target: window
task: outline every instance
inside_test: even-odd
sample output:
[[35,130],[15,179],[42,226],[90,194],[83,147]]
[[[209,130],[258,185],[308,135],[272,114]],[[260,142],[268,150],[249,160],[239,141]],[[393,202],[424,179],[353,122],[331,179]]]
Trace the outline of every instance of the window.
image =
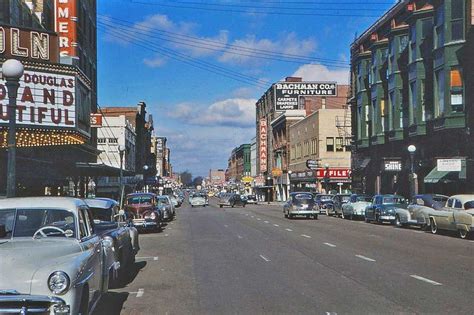
[[374,135],[376,132],[376,119],[375,119],[377,114],[376,111],[377,102],[376,99],[373,99],[372,102],[372,134]]
[[344,150],[344,141],[343,137],[336,137],[336,152],[343,152]]
[[414,24],[410,26],[410,62],[414,62],[417,58],[417,54],[416,37],[416,24]]
[[291,160],[295,160],[296,158],[296,150],[295,146],[291,146],[290,153],[290,158]]
[[410,124],[417,124],[417,117],[416,119],[417,113],[417,88],[416,81],[412,81],[414,82],[410,82],[409,98],[410,104],[410,114],[411,112],[410,119]]
[[396,127],[395,121],[396,113],[396,107],[395,96],[395,92],[393,91],[392,90],[389,94],[389,104],[391,112],[391,118],[390,116],[391,125],[389,126],[390,130],[395,129]]
[[464,4],[465,0],[451,0],[451,40],[455,41],[464,39],[464,24],[463,18]]
[[421,81],[420,91],[421,109],[422,113],[421,118],[423,122],[426,120],[425,100],[425,92],[426,84],[424,79],[422,80]]
[[380,106],[381,122],[381,131],[384,132],[385,130],[385,100],[381,100],[380,102]]
[[106,143],[106,139],[104,138],[98,138],[97,141],[98,145],[100,143],[101,144]]
[[109,143],[113,143],[114,144],[118,143],[118,139],[116,138],[109,138],[108,141]]
[[346,151],[350,151],[351,149],[351,139],[352,141],[351,137],[346,137],[345,140],[345,149]]
[[461,72],[460,68],[456,67],[450,71],[450,86],[451,100],[451,104],[452,110],[456,112],[460,112],[463,111],[463,85]]
[[445,99],[444,101],[445,94],[444,96],[445,90],[445,74],[443,69],[436,71],[435,76],[436,81],[435,92],[435,109],[436,117],[440,116],[444,114],[445,108]]
[[84,218],[83,211],[79,210],[78,212],[79,222],[79,236],[81,239],[88,236],[89,235],[88,232],[86,223]]
[[408,46],[409,38],[407,35],[404,35],[400,37],[399,53],[402,53],[406,48]]
[[436,12],[435,31],[435,48],[439,48],[443,46],[444,44],[444,8],[442,4],[437,10]]
[[326,141],[327,152],[334,152],[334,138],[332,137],[328,137],[327,136]]

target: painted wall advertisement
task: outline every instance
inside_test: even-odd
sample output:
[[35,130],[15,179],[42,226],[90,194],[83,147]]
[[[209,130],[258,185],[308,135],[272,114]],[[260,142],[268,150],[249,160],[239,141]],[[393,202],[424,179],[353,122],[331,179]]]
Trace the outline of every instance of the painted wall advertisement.
[[261,119],[260,118],[259,131],[259,152],[260,170],[261,174],[267,170],[267,158],[268,154],[267,149],[267,135],[268,129],[267,122],[265,118]]
[[332,97],[337,96],[337,83],[333,82],[283,82],[274,84],[275,106],[275,111],[297,110],[299,109],[300,97],[309,96],[330,96]]
[[[17,124],[25,126],[46,127],[53,127],[72,128],[76,126],[76,100],[75,96],[76,82],[75,76],[66,75],[35,71],[26,71],[20,81],[17,100]],[[8,109],[8,96],[4,78],[0,78],[0,125],[7,125],[9,120]]]

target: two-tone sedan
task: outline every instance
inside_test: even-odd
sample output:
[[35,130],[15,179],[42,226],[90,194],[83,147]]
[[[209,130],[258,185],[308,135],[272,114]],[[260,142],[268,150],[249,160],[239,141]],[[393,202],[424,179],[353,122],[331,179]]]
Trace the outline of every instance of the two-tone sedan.
[[456,195],[449,197],[445,206],[437,211],[434,215],[430,217],[430,225],[431,231],[434,235],[440,230],[454,231],[458,232],[460,237],[464,239],[474,232],[474,195]]
[[31,197],[29,198],[11,198],[0,201],[0,314],[89,314],[108,288],[109,266],[107,256],[111,251],[111,244],[96,233],[90,211],[86,203],[79,199],[63,197]]
[[157,195],[153,193],[134,193],[126,195],[125,210],[128,216],[132,219],[133,224],[139,231],[142,230],[157,231],[155,232],[161,231],[162,227],[162,221],[163,215],[157,201]]
[[315,202],[313,194],[306,192],[294,192],[290,194],[287,202],[283,205],[283,210],[285,218],[291,219],[297,216],[303,216],[309,218],[318,219],[319,209]]
[[371,205],[372,199],[370,196],[361,194],[354,194],[350,196],[350,200],[346,203],[342,205],[342,216],[343,218],[352,220],[356,218],[365,218],[365,209]]
[[397,195],[392,195],[388,194],[386,195],[376,195],[373,199],[372,204],[366,207],[365,214],[365,222],[374,222],[378,223],[389,222],[392,224],[396,221],[397,208],[407,209],[408,204],[404,197]]
[[438,211],[444,207],[449,197],[444,195],[434,194],[418,194],[413,197],[412,201],[408,207],[408,210],[413,220],[416,221],[416,225],[419,225],[422,229],[429,230],[430,228],[430,217],[436,217]]

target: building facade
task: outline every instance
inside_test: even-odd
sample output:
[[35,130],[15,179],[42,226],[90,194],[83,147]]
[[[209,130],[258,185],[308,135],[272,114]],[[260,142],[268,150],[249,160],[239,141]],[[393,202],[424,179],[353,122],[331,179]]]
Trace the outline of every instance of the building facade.
[[[470,192],[474,189],[473,176],[473,121],[472,117],[473,79],[471,74],[473,69],[473,26],[472,1],[460,0],[439,1],[400,1],[358,38],[351,46],[352,96],[351,103],[352,107],[354,146],[353,163],[355,188],[370,193],[399,193],[407,196],[416,192],[435,192],[447,194]],[[457,166],[450,169],[440,169],[440,164],[450,163]],[[407,149],[411,144],[417,150],[411,154]]]
[[289,168],[292,190],[332,191],[336,190],[349,189],[351,181],[351,135],[338,125],[338,118],[350,114],[349,109],[329,109],[320,109],[289,127],[289,141],[291,145],[289,155]]
[[225,170],[221,169],[212,169],[210,170],[209,171],[209,177],[208,185],[212,186],[223,187],[225,184]]

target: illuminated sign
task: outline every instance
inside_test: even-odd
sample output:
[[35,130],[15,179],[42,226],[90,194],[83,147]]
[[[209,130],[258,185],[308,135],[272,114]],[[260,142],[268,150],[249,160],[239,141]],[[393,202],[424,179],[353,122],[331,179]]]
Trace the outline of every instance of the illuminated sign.
[[299,108],[299,100],[300,96],[318,96],[325,97],[330,96],[334,97],[337,96],[337,83],[331,82],[282,82],[274,84],[275,106],[275,111],[298,110]]
[[[35,71],[26,71],[20,81],[20,86],[18,91],[17,112],[17,124],[21,126],[52,127],[72,128],[76,127],[76,102],[75,98],[76,80],[75,76]],[[9,120],[8,109],[8,95],[4,80],[0,78],[0,125],[7,125]]]
[[58,39],[56,35],[43,32],[7,27],[9,26],[0,26],[0,56],[7,58],[26,58],[41,61],[47,61],[55,63],[58,62]]
[[102,114],[92,113],[90,117],[90,122],[91,128],[98,128],[102,127],[102,121],[103,117]]
[[400,172],[402,169],[402,162],[398,160],[387,160],[383,162],[383,167],[384,171],[391,172]]
[[55,30],[59,35],[59,46],[60,56],[77,56],[76,50],[77,44],[77,35],[76,26],[77,18],[76,7],[77,5],[76,0],[56,0],[55,3]]
[[263,119],[260,119],[259,130],[259,154],[260,168],[260,172],[265,172],[267,169],[267,158],[268,154],[267,149],[267,137],[268,129],[267,122],[265,118],[261,118]]

